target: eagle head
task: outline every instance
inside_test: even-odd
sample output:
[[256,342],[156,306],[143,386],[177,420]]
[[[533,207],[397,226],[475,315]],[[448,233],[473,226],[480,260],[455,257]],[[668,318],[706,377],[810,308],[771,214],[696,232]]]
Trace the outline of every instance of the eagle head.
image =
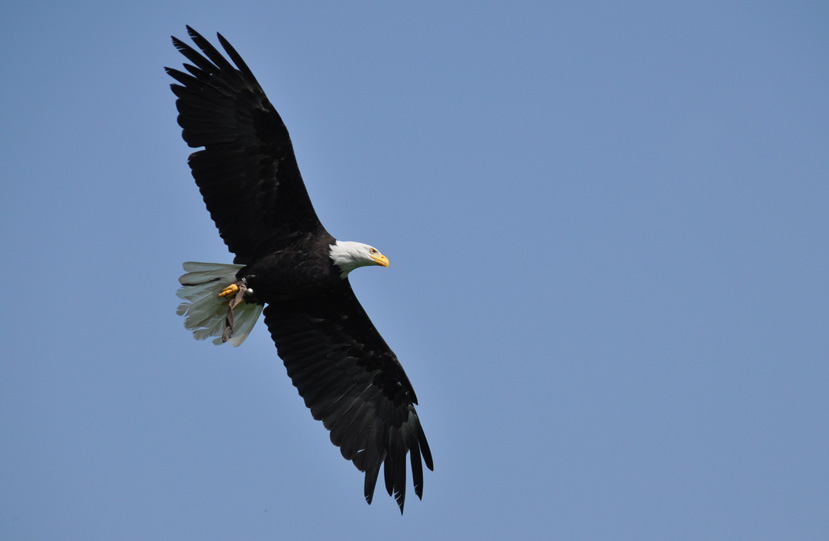
[[333,262],[340,270],[340,274],[341,278],[345,278],[351,271],[359,267],[373,265],[379,265],[385,267],[389,266],[389,259],[381,253],[375,248],[369,245],[362,243],[350,241],[337,241],[330,245],[329,256]]

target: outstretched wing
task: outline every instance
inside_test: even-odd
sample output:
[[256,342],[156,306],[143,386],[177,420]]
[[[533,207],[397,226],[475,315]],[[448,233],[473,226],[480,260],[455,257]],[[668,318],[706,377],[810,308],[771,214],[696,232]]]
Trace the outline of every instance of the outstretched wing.
[[394,495],[402,514],[406,489],[406,454],[411,453],[410,459],[415,493],[422,498],[423,474],[421,455],[429,470],[433,469],[431,453],[414,406],[417,402],[414,391],[400,363],[373,325],[354,294],[347,280],[343,280],[342,285],[327,295],[269,304],[265,309],[265,320],[290,377],[315,419],[320,420],[331,433],[331,441],[341,449],[341,454],[365,474],[364,493],[367,501],[371,503],[380,468],[383,464],[385,485],[389,495]]
[[183,129],[183,138],[191,148],[205,147],[189,156],[189,165],[209,211],[224,241],[236,256],[235,263],[249,263],[261,256],[274,251],[296,237],[324,230],[313,208],[299,171],[288,132],[281,118],[240,56],[219,33],[218,38],[233,65],[203,37],[188,26],[188,33],[202,54],[173,36],[173,44],[192,64],[183,64],[188,73],[169,68],[165,69],[179,84],[172,84],[171,88],[177,97],[178,122]]

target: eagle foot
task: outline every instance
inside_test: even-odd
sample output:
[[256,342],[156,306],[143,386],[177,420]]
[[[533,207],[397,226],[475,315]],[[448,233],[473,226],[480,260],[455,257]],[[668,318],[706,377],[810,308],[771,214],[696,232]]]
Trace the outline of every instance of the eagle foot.
[[240,289],[239,283],[235,283],[228,286],[221,291],[218,295],[218,297],[228,299],[236,295]]

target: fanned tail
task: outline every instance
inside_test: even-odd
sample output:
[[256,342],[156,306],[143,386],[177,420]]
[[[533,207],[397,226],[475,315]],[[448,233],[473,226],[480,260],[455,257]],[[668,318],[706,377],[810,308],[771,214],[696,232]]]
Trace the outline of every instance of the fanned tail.
[[[177,296],[183,300],[177,310],[177,314],[185,317],[185,327],[193,332],[194,338],[198,340],[214,337],[213,343],[220,346],[225,340],[236,346],[240,346],[251,332],[263,309],[263,305],[242,302],[233,308],[232,319],[228,317],[228,301],[218,296],[225,288],[237,282],[236,274],[245,265],[193,262],[184,262],[183,267],[186,273],[178,279],[182,286],[177,292]],[[228,338],[225,330],[228,318],[232,323],[232,333]]]

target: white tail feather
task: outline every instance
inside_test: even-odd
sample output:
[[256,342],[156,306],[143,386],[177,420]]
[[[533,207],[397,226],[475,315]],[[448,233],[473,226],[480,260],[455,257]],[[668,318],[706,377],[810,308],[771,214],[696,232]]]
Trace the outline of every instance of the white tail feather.
[[[183,285],[176,293],[184,302],[178,306],[177,314],[185,317],[185,327],[193,332],[194,337],[198,340],[214,337],[213,343],[221,345],[228,305],[227,301],[217,296],[223,289],[237,281],[236,274],[244,265],[211,263],[185,262],[182,267],[188,272],[180,277],[179,282]],[[244,302],[234,307],[234,333],[228,341],[235,346],[240,346],[251,332],[263,309],[262,304],[249,304]]]

